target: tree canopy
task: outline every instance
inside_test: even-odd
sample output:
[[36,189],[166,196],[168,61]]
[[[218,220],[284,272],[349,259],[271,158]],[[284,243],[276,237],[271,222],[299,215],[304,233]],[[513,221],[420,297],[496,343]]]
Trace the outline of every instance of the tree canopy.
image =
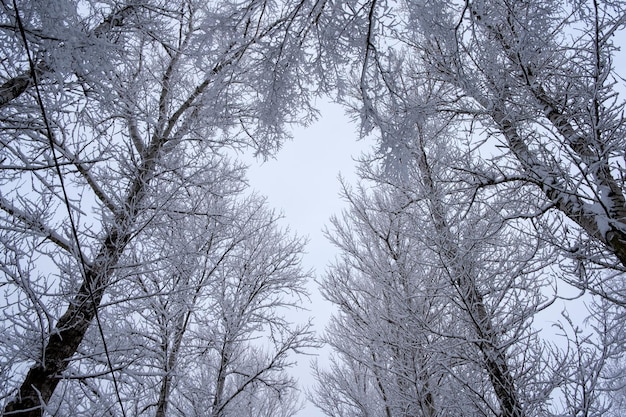
[[[624,312],[626,305],[626,137],[620,45],[626,23],[625,1],[547,0],[400,1],[372,0],[253,0],[241,1],[11,0],[0,3],[0,292],[0,393],[4,415],[294,416],[302,401],[289,370],[295,354],[313,351],[322,340],[334,351],[330,365],[314,369],[320,386],[309,397],[327,416],[619,416],[625,411]],[[327,235],[339,254],[319,280],[320,290],[336,310],[324,336],[317,338],[308,323],[294,323],[289,312],[299,308],[314,274],[300,266],[306,243],[279,224],[280,216],[247,187],[245,167],[237,160],[238,151],[250,151],[262,158],[272,157],[289,138],[292,125],[309,123],[318,115],[313,103],[322,94],[343,105],[360,124],[360,134],[374,136],[378,147],[361,159],[357,187],[343,186],[348,209],[332,219]]]

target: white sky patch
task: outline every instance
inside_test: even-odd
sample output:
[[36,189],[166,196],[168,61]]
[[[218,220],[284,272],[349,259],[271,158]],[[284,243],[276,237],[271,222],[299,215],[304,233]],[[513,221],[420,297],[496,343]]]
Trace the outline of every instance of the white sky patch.
[[320,119],[307,128],[298,128],[294,130],[294,140],[286,143],[274,159],[266,161],[249,161],[248,178],[252,189],[267,197],[269,206],[283,212],[285,219],[285,223],[291,230],[299,235],[308,237],[307,254],[304,260],[304,267],[315,269],[320,275],[337,252],[326,240],[322,232],[324,227],[328,225],[330,216],[334,214],[339,214],[346,204],[339,196],[341,187],[338,179],[339,173],[350,185],[357,181],[355,160],[372,146],[372,142],[367,140],[358,140],[357,126],[351,122],[339,105],[325,103],[320,107],[321,113]]
[[[348,118],[341,106],[324,102],[319,107],[321,113],[318,121],[307,127],[293,129],[294,141],[287,142],[274,158],[265,162],[249,160],[248,178],[252,189],[267,197],[269,206],[283,213],[284,223],[291,231],[309,239],[303,263],[305,269],[314,269],[317,278],[321,277],[329,263],[334,259],[338,252],[324,236],[323,231],[332,215],[339,214],[348,204],[339,197],[341,186],[338,179],[339,173],[348,184],[356,184],[356,159],[373,146],[373,140],[358,140],[358,126]],[[312,281],[307,288],[311,294],[311,305],[305,305],[310,311],[302,314],[302,321],[311,315],[314,319],[315,328],[321,335],[334,307],[320,296],[318,285]],[[311,374],[309,358],[300,357],[296,373],[303,389],[310,389],[315,382]],[[306,417],[323,416],[313,405],[309,404],[298,416]],[[324,349],[319,354],[324,355]]]

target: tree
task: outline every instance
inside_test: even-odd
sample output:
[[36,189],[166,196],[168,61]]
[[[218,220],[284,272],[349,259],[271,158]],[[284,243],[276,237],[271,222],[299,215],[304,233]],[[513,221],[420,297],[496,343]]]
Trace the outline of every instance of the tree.
[[350,206],[330,237],[340,250],[341,258],[333,265],[322,284],[325,296],[339,310],[330,323],[325,340],[336,354],[329,370],[317,370],[318,386],[314,401],[328,416],[487,415],[499,416],[554,415],[582,412],[595,416],[619,410],[621,402],[613,398],[624,380],[621,309],[600,297],[588,300],[587,316],[581,316],[584,306],[571,301],[565,305],[579,317],[574,318],[564,309],[562,320],[556,322],[557,334],[546,329],[541,315],[553,313],[562,294],[552,276],[554,249],[528,231],[533,222],[513,214],[527,210],[519,200],[511,200],[512,195],[476,195],[463,178],[469,171],[449,169],[462,166],[464,155],[442,145],[447,130],[438,128],[438,138],[418,135],[413,144],[416,155],[402,175],[390,176],[378,158],[363,165],[361,172],[365,182],[356,192],[345,191]]
[[444,335],[452,330],[446,326],[456,327],[450,320],[441,320],[450,310],[449,300],[445,296],[445,287],[441,285],[441,275],[421,257],[422,245],[410,237],[411,219],[402,204],[382,190],[386,186],[377,183],[374,191],[368,193],[364,187],[354,192],[344,190],[351,207],[341,219],[334,219],[335,231],[331,238],[340,250],[340,257],[330,269],[322,284],[323,295],[338,308],[327,329],[325,340],[332,348],[335,355],[328,370],[317,369],[318,388],[313,402],[329,416],[360,416],[437,415],[448,405],[460,404],[442,396],[444,390],[450,394],[462,391],[449,371],[454,367],[456,347]]
[[[452,371],[470,392],[464,404],[481,405],[472,409],[474,414],[519,415],[601,414],[621,407],[611,402],[624,370],[619,364],[623,351],[609,327],[621,332],[616,318],[623,307],[623,214],[623,109],[612,82],[618,78],[610,64],[614,48],[610,38],[623,24],[622,4],[576,3],[571,8],[564,2],[468,2],[461,4],[425,1],[397,5],[379,1],[328,3],[324,19],[326,49],[342,52],[329,56],[329,70],[340,68],[332,81],[342,88],[339,98],[360,117],[363,133],[377,133],[379,170],[364,169],[364,175],[382,195],[350,197],[372,212],[366,216],[352,214],[335,233],[350,268],[338,267],[325,285],[341,312],[335,321],[348,324],[347,301],[369,308],[372,302],[361,302],[351,285],[339,285],[349,274],[362,276],[383,294],[383,284],[396,270],[370,266],[365,274],[363,265],[384,265],[390,257],[364,256],[366,249],[388,234],[378,218],[408,212],[412,219],[402,232],[411,243],[404,246],[420,252],[424,264],[435,265],[447,280],[448,295],[461,325],[450,333],[467,346],[462,356],[473,367]],[[589,308],[572,322],[568,309],[585,311],[583,303],[556,301],[566,306],[557,328],[569,329],[556,336],[532,324],[552,297],[577,299],[587,291],[594,295],[583,299]],[[340,394],[321,407],[332,412],[365,390],[346,390],[348,379],[338,373],[357,370],[352,362],[365,355],[349,354],[345,365],[321,376],[322,383],[334,381]],[[344,358],[345,339],[358,340],[354,330],[330,340]],[[581,293],[565,295],[563,281],[580,289]],[[371,366],[359,361],[361,368],[391,369],[384,361]],[[368,318],[385,329],[391,326],[374,313]],[[416,284],[415,295],[433,287]],[[550,396],[566,398],[562,404],[551,403]],[[380,202],[387,198],[395,202],[381,208]],[[574,30],[580,30],[581,37],[568,36]],[[370,340],[376,332],[358,336]],[[419,350],[405,343],[408,353]],[[434,404],[464,403],[444,400]]]
[[[334,266],[324,283],[325,294],[340,310],[328,330],[327,340],[352,371],[356,364],[366,369],[357,377],[336,363],[330,372],[319,374],[320,384],[324,388],[316,400],[326,412],[333,404],[345,402],[345,376],[375,380],[369,383],[385,405],[385,410],[371,415],[401,416],[408,415],[453,415],[459,412],[511,416],[535,415],[553,388],[554,379],[538,371],[546,366],[541,362],[542,347],[531,325],[534,315],[550,302],[540,293],[547,280],[540,275],[545,258],[537,256],[543,249],[516,230],[522,225],[499,221],[494,200],[487,203],[476,202],[453,175],[444,175],[445,159],[436,161],[439,170],[434,173],[423,148],[417,148],[421,153],[407,175],[411,178],[393,180],[371,166],[363,168],[363,175],[372,182],[371,193],[364,188],[347,196],[351,206],[342,223],[336,221],[333,239],[343,254],[342,260]],[[523,392],[517,386],[542,386],[537,391]],[[336,385],[340,385],[335,396],[328,394]],[[373,398],[371,393],[363,392],[363,398]]]
[[[536,205],[528,214],[550,218],[543,237],[562,249],[564,257],[563,267],[578,271],[578,278],[568,282],[623,306],[623,274],[626,263],[626,206],[624,196],[624,104],[618,89],[620,76],[614,64],[617,49],[615,38],[625,25],[624,2],[577,1],[486,1],[458,2],[420,1],[397,5],[375,0],[340,4],[329,3],[324,23],[329,33],[325,38],[329,49],[344,51],[328,68],[343,68],[335,83],[346,87],[343,92],[356,98],[351,103],[361,117],[365,132],[379,124],[375,110],[380,100],[405,101],[404,89],[419,78],[433,84],[430,117],[453,120],[459,135],[482,161],[473,170],[475,177],[469,183],[476,188],[509,185],[528,189]],[[382,136],[381,151],[397,158],[408,158],[401,139]],[[354,80],[346,79],[345,72],[354,75]]]
[[[12,327],[2,338],[4,385],[2,394],[7,415],[41,415],[93,323],[106,349],[106,327],[99,309],[112,285],[123,280],[131,254],[162,209],[175,194],[159,186],[160,177],[180,175],[178,187],[194,186],[197,172],[183,170],[171,163],[195,155],[199,169],[211,170],[222,149],[252,146],[262,155],[269,155],[286,138],[285,123],[302,121],[301,110],[307,110],[308,95],[303,88],[305,54],[300,34],[305,32],[314,18],[307,2],[288,4],[264,1],[236,2],[153,2],[54,2],[2,3],[1,42],[3,65],[0,75],[2,155],[0,209],[2,213],[2,286],[7,302],[2,311]],[[109,377],[117,384],[109,353],[105,351]]]
[[[307,276],[299,270],[299,253],[302,249],[302,242],[277,229],[278,218],[267,210],[263,201],[254,195],[242,201],[237,187],[230,187],[217,181],[206,181],[209,187],[199,199],[188,186],[183,193],[188,197],[172,199],[172,206],[163,207],[150,234],[141,240],[141,249],[132,250],[133,258],[125,279],[111,285],[106,309],[102,313],[112,365],[117,370],[119,389],[127,415],[244,415],[244,409],[256,415],[295,414],[299,406],[295,381],[285,372],[293,359],[293,354],[315,346],[307,326],[294,328],[282,315],[287,308],[296,308],[298,297],[305,296],[302,285]],[[115,394],[100,343],[96,336],[83,344],[67,372],[69,379],[58,388],[50,408],[59,407],[57,412],[78,414],[82,407],[86,416],[114,404]],[[236,184],[243,180],[227,170],[226,181]]]

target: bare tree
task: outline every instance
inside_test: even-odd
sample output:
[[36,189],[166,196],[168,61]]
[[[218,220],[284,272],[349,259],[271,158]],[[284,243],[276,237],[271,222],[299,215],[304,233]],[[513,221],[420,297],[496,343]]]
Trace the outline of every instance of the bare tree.
[[[621,380],[620,345],[607,329],[611,326],[620,332],[617,318],[623,305],[623,206],[623,172],[624,144],[622,108],[614,82],[619,78],[610,63],[615,50],[610,38],[624,25],[622,3],[510,2],[480,2],[451,3],[430,1],[395,4],[375,1],[328,3],[323,22],[329,36],[321,36],[328,50],[343,52],[329,55],[329,71],[340,68],[330,80],[341,88],[339,100],[348,105],[361,120],[363,133],[376,133],[380,146],[375,159],[381,166],[377,173],[368,168],[362,173],[396,203],[381,210],[381,197],[359,197],[372,212],[368,219],[380,218],[381,213],[411,212],[413,246],[448,279],[448,297],[454,301],[461,326],[452,332],[469,346],[462,356],[485,373],[465,387],[477,395],[473,413],[492,415],[543,415],[611,412],[611,398]],[[559,340],[531,324],[553,297],[565,296],[570,284],[581,290],[554,305],[565,305],[562,319],[551,317],[563,329],[573,309],[579,313],[571,332],[561,332]],[[381,263],[362,253],[385,233],[381,230],[360,241],[362,232],[378,222],[348,219],[338,230],[338,242],[361,242],[344,251],[351,258]],[[326,285],[336,292],[355,293],[346,286],[339,288],[334,277]],[[551,403],[550,395],[568,397],[561,407]],[[577,299],[589,291],[595,297],[585,298],[587,308]],[[383,270],[367,279],[381,279]],[[324,403],[330,411],[336,402]]]
[[[299,121],[309,97],[299,81],[305,54],[299,34],[306,32],[312,18],[307,2],[286,4],[262,1],[235,3],[182,1],[110,2],[32,2],[3,2],[1,92],[1,194],[3,262],[2,286],[7,302],[2,309],[11,329],[2,336],[2,367],[7,384],[2,387],[6,415],[41,415],[93,323],[104,342],[106,327],[98,312],[110,286],[123,278],[131,242],[139,241],[168,199],[176,195],[158,184],[159,177],[190,174],[171,164],[194,156],[210,170],[221,149],[252,145],[264,156],[278,148],[285,137],[284,124]],[[117,393],[117,385],[111,355],[105,350],[108,372]],[[192,185],[196,180],[192,174],[180,182]]]
[[329,416],[359,416],[436,415],[453,403],[441,393],[448,388],[450,394],[460,388],[451,377],[450,369],[454,367],[453,352],[457,349],[443,335],[456,326],[444,318],[450,311],[449,300],[441,283],[441,276],[420,254],[423,248],[410,237],[411,220],[403,205],[382,191],[366,193],[364,188],[355,192],[345,191],[350,204],[342,219],[334,219],[335,230],[331,238],[341,251],[341,258],[332,266],[322,284],[323,295],[335,305],[338,311],[328,327],[324,340],[332,347],[334,356],[329,369],[317,369],[318,388],[313,402]]
[[[324,283],[324,292],[340,311],[328,331],[328,341],[345,363],[366,368],[365,374],[354,378],[368,378],[387,410],[373,415],[453,415],[462,409],[480,414],[516,416],[535,415],[555,386],[551,373],[542,374],[542,348],[531,325],[534,315],[550,303],[540,293],[547,280],[539,274],[546,259],[538,254],[543,250],[517,230],[523,225],[513,222],[509,226],[496,214],[496,201],[476,202],[458,179],[438,171],[436,175],[429,164],[425,148],[419,147],[415,165],[408,173],[410,180],[391,180],[377,169],[364,167],[363,173],[377,190],[369,193],[363,190],[347,195],[352,207],[342,223],[337,222],[333,240],[344,254],[343,261],[335,266]],[[338,395],[327,401],[329,383],[343,384],[345,369],[336,366],[331,373],[320,373],[320,384],[323,388],[316,400],[327,411],[330,404],[344,401],[345,389],[337,389]],[[521,391],[518,386],[538,386],[537,391]],[[441,168],[445,167],[444,158],[435,163]]]
[[[209,189],[197,196],[188,185],[184,192],[187,198],[172,199],[172,205],[160,209],[151,228],[138,243],[142,248],[130,248],[133,259],[124,278],[109,288],[107,306],[102,312],[112,364],[117,371],[119,388],[127,415],[204,415],[208,412],[219,416],[242,415],[244,409],[260,413],[293,415],[298,409],[296,383],[286,372],[296,354],[316,345],[307,326],[295,327],[283,316],[288,308],[296,309],[300,297],[305,296],[302,285],[307,276],[299,268],[299,256],[303,242],[279,230],[276,216],[267,210],[263,201],[254,195],[242,200],[236,187],[209,181]],[[75,414],[83,406],[86,416],[107,408],[115,396],[100,342],[97,337],[91,337],[81,347],[67,372],[69,377],[57,390],[49,407]],[[241,179],[226,170],[225,180]]]
[[[350,81],[338,73],[336,84],[353,86],[353,105],[363,120],[365,131],[378,124],[375,108],[382,98],[404,104],[411,98],[404,95],[401,85],[408,86],[416,79],[426,80],[433,85],[430,117],[452,119],[460,140],[465,142],[483,162],[473,167],[475,178],[469,183],[478,188],[508,185],[527,188],[536,206],[527,215],[544,216],[547,224],[542,237],[560,248],[564,257],[562,267],[576,272],[568,282],[623,306],[623,275],[626,259],[624,250],[626,206],[624,196],[624,103],[619,93],[620,73],[614,62],[617,50],[616,37],[625,25],[624,2],[579,1],[478,1],[453,3],[436,1],[406,2],[395,6],[375,0],[357,4],[329,5],[326,24],[332,36],[327,36],[329,48],[349,50],[338,63],[352,66],[356,80]],[[381,152],[407,159],[401,138],[382,137]],[[337,55],[331,55],[333,68],[337,68]]]

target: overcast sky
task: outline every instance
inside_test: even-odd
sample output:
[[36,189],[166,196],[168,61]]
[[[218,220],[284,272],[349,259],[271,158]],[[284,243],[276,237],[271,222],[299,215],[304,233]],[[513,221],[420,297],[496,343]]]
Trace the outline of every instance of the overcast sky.
[[[339,174],[350,184],[356,183],[355,166],[355,159],[372,146],[372,141],[358,140],[357,124],[351,122],[339,105],[323,104],[320,108],[322,114],[317,122],[306,128],[298,128],[294,130],[294,140],[285,144],[275,158],[264,163],[251,163],[248,174],[251,187],[268,198],[269,205],[284,214],[284,224],[299,235],[308,237],[307,253],[303,261],[305,268],[315,268],[317,278],[322,275],[329,262],[335,257],[336,251],[323,235],[323,228],[329,224],[329,218],[334,214],[339,214],[346,205],[339,197],[340,185],[338,178]],[[311,315],[315,317],[316,330],[322,331],[331,313],[330,305],[323,301],[314,282],[309,287],[312,302]],[[310,375],[309,362],[311,358],[301,358],[296,373],[305,388],[314,382]],[[321,412],[310,405],[299,415],[303,417],[323,416]]]
[[373,141],[359,140],[356,123],[351,123],[340,106],[332,104],[324,104],[319,120],[307,128],[297,128],[294,132],[294,140],[286,143],[276,157],[266,162],[253,162],[249,168],[248,177],[252,188],[268,198],[269,206],[284,213],[284,224],[299,235],[310,237],[304,262],[305,267],[313,267],[321,274],[328,263],[334,256],[336,252],[322,234],[323,227],[328,226],[330,215],[339,214],[346,204],[339,196],[341,187],[338,178],[340,174],[349,183],[354,184],[356,180],[355,170],[357,158],[371,147]]

